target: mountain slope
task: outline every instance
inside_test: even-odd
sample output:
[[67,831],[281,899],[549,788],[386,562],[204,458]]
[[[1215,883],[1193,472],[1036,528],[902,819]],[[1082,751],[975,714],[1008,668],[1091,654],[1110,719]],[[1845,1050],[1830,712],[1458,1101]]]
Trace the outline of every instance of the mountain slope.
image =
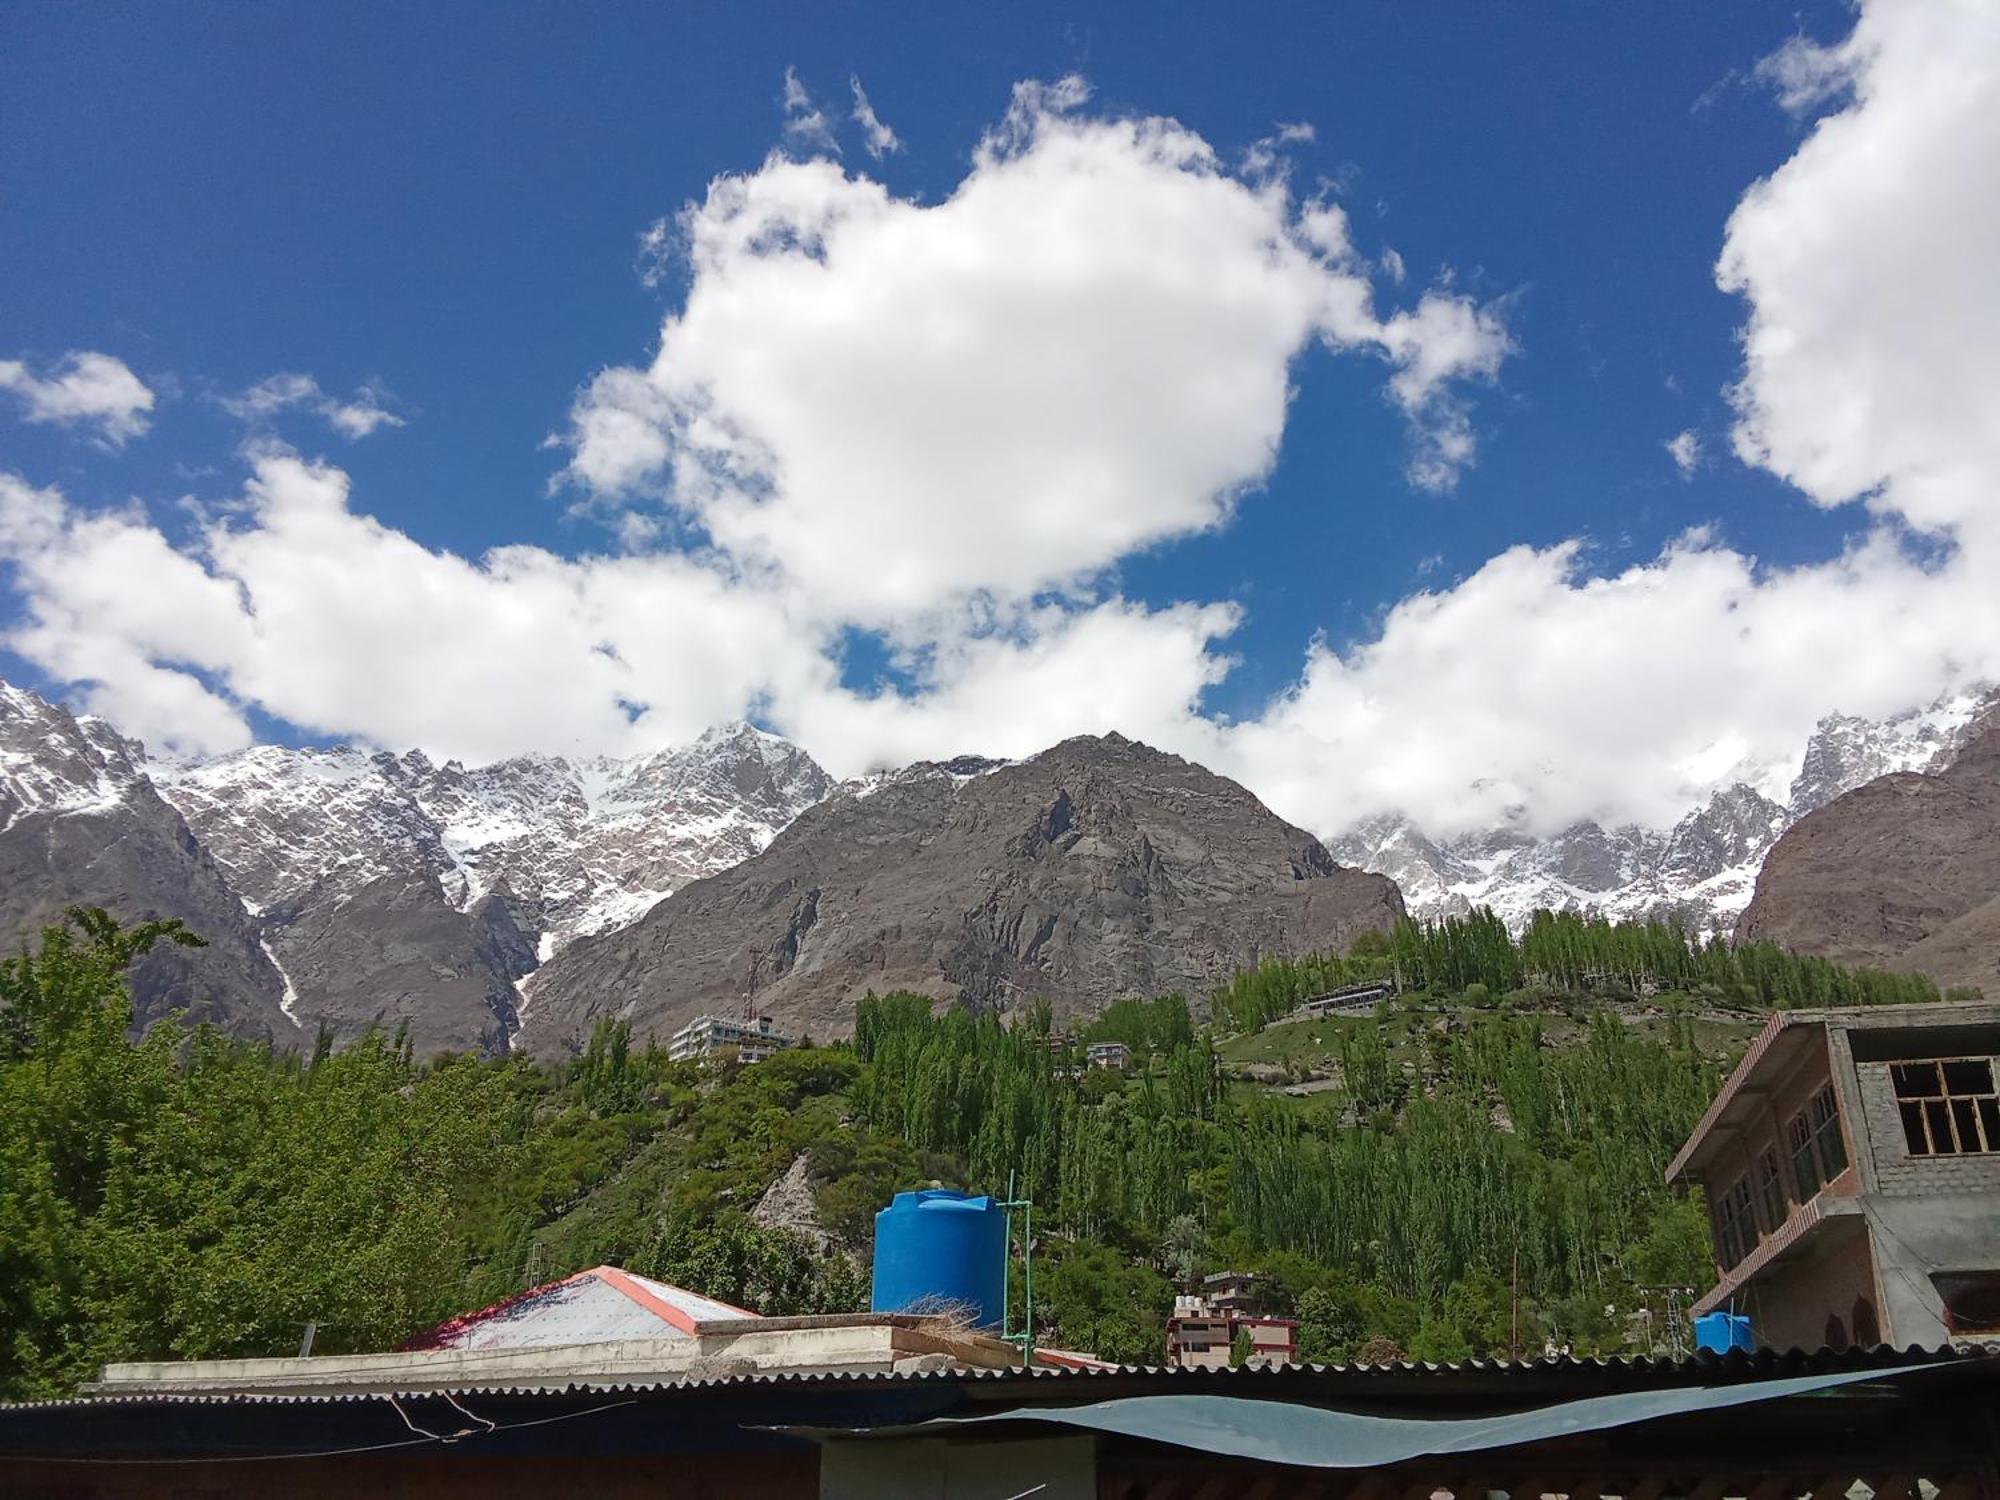
[[575,934],[608,930],[637,916],[676,887],[756,853],[799,811],[829,791],[832,779],[797,747],[741,723],[712,730],[690,746],[627,759],[524,757],[481,768],[434,764],[421,754],[264,746],[201,761],[155,761],[100,720],[80,719],[28,692],[0,683],[0,929],[8,938],[78,902],[103,905],[122,919],[178,915],[212,944],[207,950],[159,949],[140,970],[136,988],[142,1024],[180,1006],[237,1034],[291,1044],[325,1024],[346,1039],[371,1026],[406,1027],[416,1049],[505,1050],[517,1023],[518,983]]
[[1091,1012],[1120,996],[1203,991],[1261,955],[1343,944],[1364,928],[1386,928],[1403,907],[1391,880],[1339,867],[1315,838],[1277,818],[1246,790],[1191,763],[1115,736],[1073,739],[1017,765],[973,761],[913,769],[846,788],[803,814],[760,856],[680,891],[627,929],[573,943],[531,981],[523,1044],[547,1052],[586,1032],[599,1016],[625,1015],[641,1034],[663,1034],[702,1010],[739,1010],[754,971],[757,1009],[820,1035],[846,1030],[862,993],[905,987],[989,1010],[1013,1010],[1044,996],[1067,1014]]
[[1831,801],[1793,825],[1771,851],[1737,932],[1744,938],[1765,939],[1846,962],[1920,968],[1942,985],[1970,984],[2000,994],[2000,794],[2000,722],[1990,722],[1938,772],[1884,775]]
[[285,985],[233,890],[178,814],[157,795],[141,768],[142,753],[99,720],[74,718],[68,711],[0,681],[0,933],[10,943],[74,904],[101,906],[127,921],[176,916],[208,941],[204,949],[157,946],[132,973],[136,1023],[141,1029],[177,1009],[192,1022],[211,1021],[238,1035],[290,1044],[300,1031],[284,1010]]
[[1669,828],[1611,827],[1587,820],[1545,837],[1508,826],[1449,838],[1432,837],[1406,817],[1392,813],[1367,820],[1326,840],[1336,858],[1396,878],[1414,914],[1434,918],[1488,905],[1517,929],[1536,908],[1589,911],[1614,919],[1666,918],[1703,931],[1728,932],[1749,902],[1763,859],[1788,827],[1847,792],[1883,774],[1939,768],[1963,746],[1986,714],[2000,712],[2000,694],[1978,689],[1946,697],[1925,709],[1877,721],[1835,714],[1820,720],[1794,771],[1780,765],[1755,778],[1763,789],[1741,782],[1723,789]]

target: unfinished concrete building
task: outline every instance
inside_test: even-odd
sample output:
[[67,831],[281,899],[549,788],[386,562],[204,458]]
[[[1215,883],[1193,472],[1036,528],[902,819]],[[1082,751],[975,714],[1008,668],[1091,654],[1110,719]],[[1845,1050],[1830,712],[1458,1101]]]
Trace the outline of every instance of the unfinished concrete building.
[[1761,1032],[1667,1171],[1670,1181],[1701,1185],[1708,1202],[1718,1281],[1694,1311],[1728,1309],[1748,1315],[1758,1344],[1778,1348],[1888,1344],[1932,1346],[2000,1333],[2000,1004],[1974,1002],[1777,1013]]

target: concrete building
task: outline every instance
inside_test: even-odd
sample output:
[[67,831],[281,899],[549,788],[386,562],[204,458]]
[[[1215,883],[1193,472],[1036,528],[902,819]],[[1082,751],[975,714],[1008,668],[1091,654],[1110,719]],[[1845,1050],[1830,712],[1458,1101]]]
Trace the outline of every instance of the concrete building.
[[669,1043],[669,1059],[676,1061],[709,1056],[733,1049],[741,1061],[748,1063],[761,1061],[796,1044],[796,1038],[775,1029],[769,1017],[737,1018],[703,1015],[695,1018],[674,1033]]
[[1729,1309],[1748,1315],[1759,1345],[1777,1348],[1888,1344],[1930,1346],[2000,1333],[2000,1003],[1967,1003],[1775,1013],[1669,1167],[1668,1181],[1701,1185],[1709,1207],[1718,1282],[1693,1312]]
[[1115,1041],[1091,1043],[1087,1049],[1087,1064],[1092,1068],[1126,1071],[1131,1066],[1131,1050],[1126,1043]]
[[1255,1278],[1242,1272],[1221,1272],[1206,1277],[1199,1293],[1177,1296],[1167,1331],[1168,1365],[1181,1368],[1229,1368],[1239,1335],[1247,1335],[1251,1347],[1244,1364],[1259,1367],[1290,1363],[1296,1349],[1296,1320],[1266,1316],[1262,1308]]

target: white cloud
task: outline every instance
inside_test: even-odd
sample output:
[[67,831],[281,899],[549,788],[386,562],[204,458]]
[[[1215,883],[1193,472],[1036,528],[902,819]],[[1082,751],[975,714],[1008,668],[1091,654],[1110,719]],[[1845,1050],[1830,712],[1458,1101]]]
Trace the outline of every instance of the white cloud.
[[1824,46],[1798,34],[1760,62],[1752,73],[1756,81],[1772,87],[1784,111],[1795,116],[1806,115],[1825,104],[1840,99],[1853,85],[1860,57],[1851,46]]
[[[1449,591],[1404,600],[1377,639],[1344,652],[1317,647],[1297,688],[1258,720],[1222,735],[1217,757],[1294,817],[1332,828],[1363,812],[1401,806],[1442,832],[1515,816],[1540,829],[1585,816],[1665,821],[1717,784],[1747,773],[1779,793],[1812,723],[1828,711],[1889,714],[1978,679],[2000,680],[2000,423],[1990,393],[2000,389],[2000,196],[2000,33],[1986,4],[1901,5],[1874,0],[1814,73],[1792,58],[1790,104],[1803,104],[1807,75],[1841,79],[1851,102],[1816,127],[1786,164],[1747,192],[1729,222],[1717,280],[1747,303],[1743,376],[1734,390],[1736,453],[1789,479],[1823,507],[1864,501],[1877,518],[1838,560],[1773,570],[1702,535],[1682,540],[1652,562],[1596,578],[1581,545],[1507,552]],[[1933,534],[1914,550],[1901,546],[1904,524]]]
[[[2000,305],[1985,270],[2000,260],[1995,39],[1968,7],[1864,9],[1857,24],[1850,97],[1731,218],[1717,277],[1746,307],[1743,377],[1734,392],[1737,453],[1796,482],[1817,505],[1853,505],[1854,542],[1830,561],[1770,568],[1704,530],[1606,576],[1584,540],[1506,550],[1463,578],[1407,597],[1360,643],[1314,642],[1292,688],[1236,723],[1203,715],[1201,695],[1228,674],[1235,609],[1199,600],[1154,607],[1119,596],[1104,571],[1153,541],[1217,526],[1266,471],[1283,427],[1291,360],[1316,338],[1386,360],[1389,398],[1414,414],[1447,469],[1472,430],[1449,393],[1496,370],[1508,340],[1497,313],[1436,289],[1403,310],[1377,311],[1344,213],[1230,173],[1201,141],[1167,121],[1088,119],[1078,82],[1024,89],[953,195],[926,208],[823,161],[776,161],[715,185],[675,226],[692,278],[652,368],[607,370],[579,401],[570,435],[572,478],[608,498],[663,485],[673,509],[630,501],[635,543],[681,515],[707,532],[699,551],[574,559],[513,547],[470,560],[432,551],[354,511],[339,471],[266,451],[244,493],[178,548],[137,515],[88,515],[49,491],[0,480],[0,553],[14,559],[26,622],[7,644],[56,675],[92,683],[91,703],[133,731],[213,747],[242,742],[248,704],[311,728],[478,759],[526,749],[634,749],[687,738],[711,721],[754,710],[841,771],[968,749],[1022,754],[1070,733],[1116,728],[1237,775],[1290,818],[1327,832],[1369,812],[1402,807],[1441,833],[1507,820],[1542,830],[1582,817],[1668,822],[1715,786],[1743,775],[1779,791],[1811,723],[1829,710],[1886,714],[2000,670],[2000,439],[1986,394],[2000,387]],[[851,626],[882,629],[913,680],[906,689],[860,694],[840,686],[839,643]]]
[[10,476],[0,477],[0,555],[13,561],[28,620],[5,644],[58,678],[89,684],[88,705],[141,738],[194,750],[230,749],[249,738],[239,705],[254,704],[305,729],[484,760],[536,746],[559,750],[648,747],[688,739],[710,723],[739,715],[773,682],[807,682],[825,641],[788,617],[780,600],[695,560],[675,555],[567,560],[531,547],[501,548],[476,561],[428,549],[350,508],[345,474],[270,448],[258,455],[243,496],[210,512],[194,542],[178,549],[140,515],[85,513]]
[[1964,532],[2000,522],[2000,297],[1993,276],[2000,236],[2000,29],[1990,4],[1968,0],[1906,6],[1877,0],[1863,9],[1852,36],[1834,48],[1852,88],[1851,106],[1820,121],[1785,166],[1746,193],[1729,222],[1717,279],[1750,304],[1743,377],[1735,392],[1737,454],[1784,476],[1825,507],[1865,498],[1873,509],[1927,530]]
[[852,118],[862,127],[866,148],[871,156],[879,161],[887,156],[899,153],[904,149],[903,143],[893,130],[879,116],[873,107],[858,76],[851,76],[849,81],[854,100]]
[[1316,646],[1298,685],[1257,720],[1221,734],[1217,758],[1290,817],[1329,830],[1376,811],[1405,808],[1440,835],[1515,821],[1544,832],[1585,817],[1667,824],[1718,785],[1746,777],[1781,795],[1810,726],[1830,710],[1885,715],[1940,692],[1955,676],[2000,673],[2000,597],[1993,557],[1962,554],[1929,571],[1877,535],[1832,564],[1763,571],[1751,558],[1695,535],[1650,562],[1604,578],[1590,574],[1581,545],[1511,549],[1447,592],[1418,594],[1395,606],[1377,639],[1343,653]]
[[826,616],[893,630],[983,595],[1011,603],[1082,584],[1139,547],[1219,526],[1270,470],[1284,425],[1292,360],[1315,341],[1388,359],[1391,394],[1418,434],[1418,482],[1443,489],[1473,456],[1474,438],[1456,389],[1495,374],[1509,343],[1496,311],[1435,289],[1410,308],[1381,315],[1336,206],[1295,204],[1281,183],[1253,183],[1228,171],[1203,139],[1168,119],[1091,119],[1080,79],[1018,88],[1005,121],[981,142],[966,180],[935,206],[903,199],[830,161],[772,158],[753,174],[720,178],[679,223],[692,278],[683,306],[666,320],[652,366],[604,371],[579,398],[572,420],[570,476],[601,497],[628,502],[651,485],[743,566],[771,568]]
[[405,420],[386,408],[380,388],[372,383],[365,384],[346,400],[325,393],[311,374],[281,371],[253,385],[238,395],[216,397],[217,405],[252,426],[265,427],[281,412],[298,409],[311,410],[349,440],[364,438],[383,426],[402,427]]
[[156,395],[119,358],[94,351],[73,351],[46,375],[36,376],[23,361],[0,361],[0,389],[10,390],[23,402],[27,422],[93,426],[100,441],[115,448],[146,431]]
[[1663,444],[1683,479],[1691,479],[1701,462],[1703,456],[1700,435],[1693,429],[1685,429],[1668,440]]
[[785,134],[790,141],[812,155],[838,156],[842,154],[825,113],[814,101],[793,67],[787,67],[783,76],[782,104]]
[[[1079,729],[1170,728],[1228,665],[1206,647],[1236,623],[1229,606],[1180,605],[1157,611],[1116,598],[1076,610],[1051,605],[937,636],[923,645],[914,693],[859,696],[839,686],[835,634],[800,617],[787,597],[712,560],[673,554],[565,559],[532,547],[502,548],[474,561],[426,548],[352,509],[345,474],[272,447],[257,455],[243,495],[207,511],[196,540],[178,549],[139,513],[86,514],[60,496],[0,473],[0,557],[12,562],[27,621],[3,642],[57,679],[83,684],[85,705],[154,745],[206,753],[248,744],[247,704],[314,731],[481,761],[529,750],[631,752],[689,740],[709,724],[758,710],[804,738],[838,771],[958,752],[970,745],[1023,754]],[[994,702],[1010,704],[1005,727],[993,721]]]

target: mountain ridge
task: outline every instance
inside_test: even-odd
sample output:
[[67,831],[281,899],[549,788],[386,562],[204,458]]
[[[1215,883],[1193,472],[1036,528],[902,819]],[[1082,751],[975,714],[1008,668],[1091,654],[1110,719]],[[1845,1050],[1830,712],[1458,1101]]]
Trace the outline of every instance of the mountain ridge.
[[1402,813],[1377,814],[1327,838],[1328,847],[1343,861],[1388,874],[1401,885],[1413,915],[1435,919],[1489,905],[1516,931],[1534,909],[1577,910],[1625,920],[1665,919],[1710,932],[1730,932],[1749,903],[1765,858],[1785,831],[1822,806],[1884,774],[1938,769],[1950,761],[1989,717],[2000,713],[2000,691],[1975,686],[1922,708],[1875,721],[1836,712],[1820,719],[1783,786],[1764,776],[1765,789],[1741,781],[1714,792],[1670,827],[1611,826],[1585,819],[1553,834],[1537,836],[1505,825],[1452,838],[1433,837]]
[[681,890],[630,927],[573,943],[534,980],[522,1037],[538,1052],[574,1042],[603,1017],[628,1019],[640,1035],[660,1035],[702,1011],[755,1009],[820,1036],[845,1030],[862,993],[906,989],[987,1011],[1013,1013],[1044,998],[1070,1019],[1122,997],[1180,990],[1199,994],[1263,955],[1342,945],[1364,928],[1386,928],[1403,907],[1392,880],[1339,866],[1318,839],[1279,818],[1243,787],[1190,762],[1115,735],[1071,738],[1027,760],[926,763],[838,790],[793,822],[762,854]]

